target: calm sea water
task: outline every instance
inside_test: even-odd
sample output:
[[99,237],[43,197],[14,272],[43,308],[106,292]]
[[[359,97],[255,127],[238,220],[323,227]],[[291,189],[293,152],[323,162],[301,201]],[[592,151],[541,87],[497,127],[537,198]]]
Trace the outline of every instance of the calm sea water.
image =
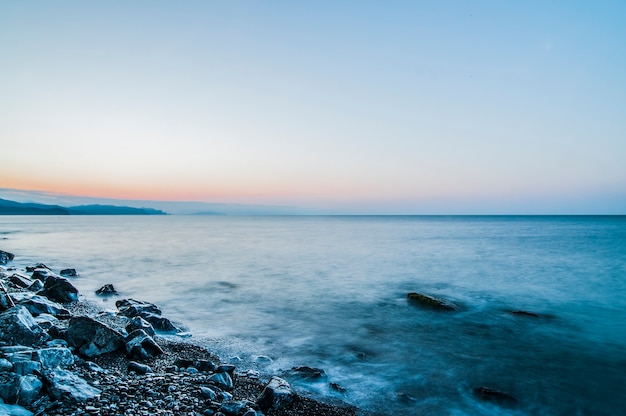
[[[338,398],[383,415],[626,415],[626,217],[164,217],[0,217],[0,248],[16,254],[15,266],[44,262],[55,270],[74,266],[81,275],[73,280],[84,296],[111,310],[115,299],[103,301],[92,293],[105,283],[113,283],[123,296],[157,303],[167,316],[185,326],[195,339],[218,351],[224,359],[241,358],[239,366],[273,373],[303,365],[324,369],[329,377],[323,382],[306,382],[291,378],[292,385],[317,397]],[[408,304],[406,294],[412,290],[446,298],[463,306],[460,312],[440,313]],[[477,400],[471,391],[481,385],[507,392],[520,400],[516,408],[507,408]],[[512,309],[539,313],[540,318],[511,315]],[[345,394],[329,389],[328,382],[337,383],[346,390]]]

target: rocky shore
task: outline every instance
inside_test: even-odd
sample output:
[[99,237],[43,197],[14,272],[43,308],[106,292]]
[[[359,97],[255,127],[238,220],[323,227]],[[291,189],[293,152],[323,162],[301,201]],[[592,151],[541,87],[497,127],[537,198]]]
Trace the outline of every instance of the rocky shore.
[[[221,362],[220,358],[203,348],[173,335],[179,330],[154,304],[131,299],[120,299],[116,301],[117,313],[101,311],[95,305],[79,300],[79,292],[69,279],[77,274],[75,269],[62,270],[57,274],[41,263],[19,269],[12,267],[13,254],[0,250],[0,415],[209,415],[225,416],[286,415],[357,415],[357,409],[346,405],[338,406],[319,402],[294,392],[287,381],[276,376],[263,380],[255,370],[240,371],[236,366]],[[103,285],[99,295],[110,295],[116,291],[111,285]],[[292,371],[304,373],[320,371],[316,369],[300,368]]]

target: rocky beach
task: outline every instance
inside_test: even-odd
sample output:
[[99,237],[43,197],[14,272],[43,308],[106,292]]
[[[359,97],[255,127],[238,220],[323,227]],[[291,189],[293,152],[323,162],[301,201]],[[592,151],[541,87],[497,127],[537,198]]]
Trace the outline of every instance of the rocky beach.
[[[323,403],[294,391],[286,380],[278,376],[265,377],[255,370],[241,370],[231,363],[226,363],[206,349],[177,334],[180,330],[162,313],[158,306],[145,301],[119,298],[115,303],[117,312],[102,311],[96,304],[82,301],[72,279],[78,272],[72,268],[55,272],[42,263],[18,268],[12,264],[15,255],[0,250],[0,415],[213,415],[224,416],[247,415],[356,415],[360,411],[347,405]],[[290,372],[304,378],[323,378],[323,370],[307,367],[292,368]],[[114,286],[104,282],[97,295],[108,296],[117,294]],[[342,386],[330,385],[339,391]]]

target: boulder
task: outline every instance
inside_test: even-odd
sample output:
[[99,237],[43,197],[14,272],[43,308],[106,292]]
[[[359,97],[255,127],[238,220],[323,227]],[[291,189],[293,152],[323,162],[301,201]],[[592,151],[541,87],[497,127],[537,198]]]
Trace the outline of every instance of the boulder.
[[19,378],[18,385],[17,402],[19,405],[28,406],[35,402],[39,396],[42,389],[43,385],[42,381],[37,376],[33,375],[26,375]]
[[13,283],[16,286],[22,288],[28,288],[33,282],[30,278],[22,274],[16,273],[14,273],[8,278],[9,282]]
[[39,293],[42,295],[55,302],[64,303],[70,303],[78,300],[78,291],[66,278],[54,276],[50,275],[46,280],[44,284],[44,289]]
[[294,395],[288,382],[282,378],[276,377],[272,377],[257,399],[257,404],[262,411],[265,412],[272,410],[273,411],[277,410],[287,405],[293,401]]
[[17,402],[19,390],[19,383],[21,376],[14,373],[2,373],[0,376],[0,399],[6,403],[13,404]]
[[47,267],[45,268],[38,268],[33,271],[31,277],[32,279],[39,280],[44,283],[48,278],[48,277],[52,275],[52,272]]
[[209,376],[207,380],[218,387],[224,389],[229,390],[233,388],[233,382],[231,376],[226,372],[222,372],[220,373],[216,373]]
[[118,293],[112,284],[106,284],[103,286],[95,292],[97,295],[102,296],[113,295]]
[[83,379],[77,375],[69,371],[61,369],[50,370],[44,372],[44,379],[47,391],[52,398],[56,400],[61,400],[69,398],[79,401],[84,401],[98,397],[102,391],[90,385]]
[[25,361],[18,361],[13,363],[13,372],[17,374],[22,376],[32,374],[37,374],[41,372],[42,367],[40,362],[29,360]]
[[69,269],[64,269],[60,271],[60,275],[66,277],[74,277],[78,276],[76,269],[72,268],[67,268]]
[[152,325],[144,319],[139,316],[135,316],[137,317],[132,318],[130,322],[126,325],[125,329],[129,334],[135,330],[140,329],[146,332],[148,335],[153,336],[156,334]]
[[139,316],[147,321],[157,330],[165,332],[178,332],[178,328],[173,325],[170,320],[161,316],[161,310],[155,305],[151,303],[139,301],[132,299],[122,299],[115,302],[120,314],[130,318]]
[[33,416],[33,413],[26,409],[18,405],[4,404],[0,402],[0,415],[5,416]]
[[37,292],[43,289],[44,287],[44,283],[43,285],[42,281],[35,279],[30,286],[27,287],[27,291],[28,290],[32,292]]
[[86,316],[71,318],[66,333],[68,344],[76,350],[81,355],[89,358],[118,350],[118,349],[124,345],[124,340],[122,334],[106,325]]
[[305,366],[299,367],[294,367],[287,372],[290,376],[296,376],[304,379],[313,380],[324,378],[327,376],[324,370],[318,368],[314,368]]
[[14,259],[14,254],[4,251],[0,250],[0,264],[4,265],[5,264]]
[[49,336],[38,326],[30,312],[23,306],[16,306],[0,314],[0,341],[13,345],[17,344],[30,346],[39,345],[48,340]]
[[33,359],[41,363],[41,366],[45,369],[53,369],[59,367],[68,367],[75,363],[73,353],[67,348],[56,347],[52,348],[47,348],[36,350],[33,354]]
[[478,398],[484,401],[494,402],[495,403],[504,406],[514,406],[518,404],[518,400],[510,394],[500,391],[486,387],[482,386],[474,389],[474,395]]
[[130,333],[125,339],[126,345],[126,351],[129,357],[136,359],[147,359],[164,353],[160,346],[146,332],[141,329],[137,329]]
[[420,293],[415,292],[407,293],[407,299],[411,302],[420,306],[431,309],[443,311],[455,311],[459,309],[459,307],[453,303],[447,300],[434,297]]
[[48,314],[62,319],[70,317],[70,312],[60,304],[52,301],[42,296],[32,294],[28,292],[24,292],[20,293],[16,292],[11,295],[14,302],[23,306],[26,307],[33,316],[37,316],[41,314]]
[[10,308],[15,306],[15,304],[13,300],[2,283],[0,281],[0,312],[4,311]]
[[128,370],[130,371],[134,371],[135,373],[143,375],[148,373],[152,373],[153,371],[150,366],[140,363],[134,361],[130,361],[128,365]]
[[5,358],[0,358],[0,372],[12,371],[13,364],[10,361]]

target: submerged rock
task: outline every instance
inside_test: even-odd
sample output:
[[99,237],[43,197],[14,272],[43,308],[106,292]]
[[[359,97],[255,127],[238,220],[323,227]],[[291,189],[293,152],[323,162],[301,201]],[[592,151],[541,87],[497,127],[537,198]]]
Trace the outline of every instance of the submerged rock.
[[518,404],[518,400],[514,397],[504,392],[485,387],[478,387],[474,389],[474,395],[480,399],[486,401],[494,402],[500,405],[509,406],[514,406]]
[[294,394],[288,382],[281,378],[277,377],[272,377],[256,400],[259,407],[263,412],[274,411],[282,408],[292,402],[294,397]]
[[302,366],[298,367],[294,367],[286,373],[292,376],[297,376],[304,379],[312,380],[324,378],[326,377],[326,372],[322,369],[309,367],[307,366]]
[[42,295],[55,302],[64,303],[70,303],[78,300],[78,291],[66,278],[50,275],[45,281],[44,288],[40,293]]
[[67,268],[69,269],[64,269],[60,271],[60,275],[63,276],[70,277],[74,277],[78,276],[76,269],[72,268]]
[[69,324],[66,334],[69,345],[75,348],[77,352],[84,356],[89,358],[118,350],[124,345],[124,340],[122,334],[114,330],[106,325],[91,318],[83,316],[79,317],[71,318]]
[[510,312],[511,314],[519,316],[523,316],[535,318],[540,318],[540,315],[536,313],[523,310],[514,310]]
[[415,292],[407,293],[407,299],[412,302],[421,306],[432,309],[444,311],[455,311],[459,309],[459,307],[453,303],[447,300],[438,298],[420,293]]

